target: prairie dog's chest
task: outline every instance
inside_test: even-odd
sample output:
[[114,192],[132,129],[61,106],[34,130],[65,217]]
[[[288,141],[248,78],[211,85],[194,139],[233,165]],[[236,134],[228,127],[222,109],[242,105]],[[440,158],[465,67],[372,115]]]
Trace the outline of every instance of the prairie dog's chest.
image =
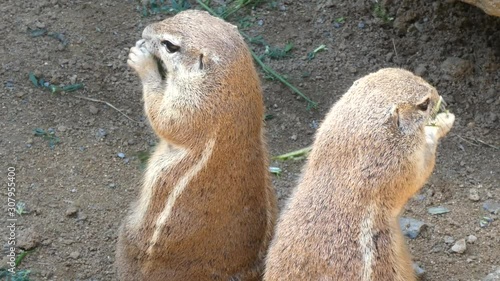
[[139,196],[139,200],[135,204],[132,212],[130,216],[128,225],[133,229],[138,230],[142,227],[148,209],[154,199],[153,193],[155,188],[167,176],[168,178],[168,173],[179,167],[183,161],[185,161],[188,156],[188,150],[180,148],[176,148],[169,144],[163,141],[161,141],[149,160],[147,168],[144,177],[144,183]]
[[160,142],[158,146],[151,156],[149,160],[147,168],[145,172],[145,179],[144,188],[152,188],[153,186],[162,175],[167,172],[170,171],[180,164],[188,155],[188,150],[181,148],[173,146],[165,142]]

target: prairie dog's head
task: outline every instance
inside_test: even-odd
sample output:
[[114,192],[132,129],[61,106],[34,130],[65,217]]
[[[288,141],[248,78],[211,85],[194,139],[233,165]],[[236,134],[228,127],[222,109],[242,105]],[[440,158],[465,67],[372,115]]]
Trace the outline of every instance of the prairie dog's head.
[[430,124],[440,109],[444,108],[444,103],[434,87],[421,78],[406,70],[394,68],[385,68],[364,77],[356,81],[347,94],[349,99],[354,101],[353,104],[367,111],[364,117],[365,119],[368,112],[369,118],[378,116],[379,121],[400,134],[407,136],[414,136],[422,133],[425,126]]
[[236,27],[218,18],[211,16],[207,12],[192,10],[187,10],[163,21],[151,24],[144,29],[142,36],[145,41],[145,48],[158,59],[160,63],[159,67],[163,67],[162,71],[165,72],[167,77],[172,76],[176,77],[181,76],[204,75],[202,74],[212,73],[215,68],[219,72],[224,70],[224,65],[235,61],[241,53],[241,48],[246,48],[244,41]]

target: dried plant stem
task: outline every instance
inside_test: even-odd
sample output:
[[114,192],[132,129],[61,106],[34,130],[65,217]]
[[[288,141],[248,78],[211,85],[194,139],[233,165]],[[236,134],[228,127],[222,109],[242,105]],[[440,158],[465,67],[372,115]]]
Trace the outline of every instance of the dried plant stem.
[[130,117],[124,113],[119,109],[114,106],[110,103],[106,101],[101,100],[87,97],[76,95],[71,95],[74,97],[85,100],[94,102],[106,104],[108,106],[117,111],[125,117],[131,121],[135,122],[136,123],[142,123],[140,122],[135,120]]

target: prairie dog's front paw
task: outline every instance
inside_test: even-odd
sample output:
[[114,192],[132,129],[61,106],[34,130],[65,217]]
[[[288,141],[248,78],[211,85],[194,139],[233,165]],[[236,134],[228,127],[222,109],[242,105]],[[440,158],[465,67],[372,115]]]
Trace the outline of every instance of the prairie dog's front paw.
[[153,56],[144,46],[145,39],[140,39],[142,40],[137,41],[135,46],[130,49],[129,58],[128,56],[127,64],[138,73],[139,77],[144,80],[151,76],[159,75],[157,66],[155,60]]
[[439,113],[433,120],[431,125],[426,126],[425,130],[428,137],[431,137],[435,139],[435,141],[443,137],[449,132],[453,125],[455,120],[455,115],[451,113]]
[[440,138],[445,136],[451,129],[454,123],[455,119],[455,115],[451,113],[439,113],[435,118],[435,125],[440,128],[439,129],[439,136]]

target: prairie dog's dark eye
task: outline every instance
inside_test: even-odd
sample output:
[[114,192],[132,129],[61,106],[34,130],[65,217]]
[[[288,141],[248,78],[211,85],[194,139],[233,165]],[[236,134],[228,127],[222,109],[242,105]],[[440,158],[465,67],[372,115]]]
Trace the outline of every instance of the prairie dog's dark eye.
[[171,42],[167,40],[163,40],[162,42],[161,40],[161,44],[166,47],[166,48],[169,53],[173,53],[177,52],[180,48],[180,46],[175,45]]
[[417,105],[418,109],[422,111],[427,111],[430,101],[430,100],[428,97],[425,101]]

